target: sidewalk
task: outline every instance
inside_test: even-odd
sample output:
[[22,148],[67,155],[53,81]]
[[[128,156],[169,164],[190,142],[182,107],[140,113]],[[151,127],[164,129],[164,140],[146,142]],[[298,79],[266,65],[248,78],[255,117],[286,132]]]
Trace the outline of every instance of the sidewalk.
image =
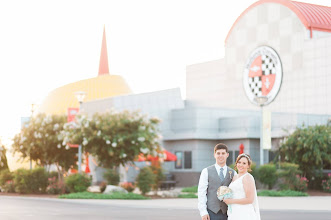
[[[302,210],[307,211],[331,211],[331,197],[321,197],[315,196],[317,197],[258,197],[260,209],[263,210],[293,210],[298,211]],[[184,209],[197,210],[198,200],[196,199],[178,199],[163,199],[141,200],[91,200],[75,199],[71,200],[65,199],[50,199],[53,200],[59,200],[63,202],[71,203],[94,204],[108,205],[111,206],[120,207],[151,208],[174,209]],[[46,198],[32,198],[35,199],[44,199]],[[50,198],[45,199],[47,200]]]

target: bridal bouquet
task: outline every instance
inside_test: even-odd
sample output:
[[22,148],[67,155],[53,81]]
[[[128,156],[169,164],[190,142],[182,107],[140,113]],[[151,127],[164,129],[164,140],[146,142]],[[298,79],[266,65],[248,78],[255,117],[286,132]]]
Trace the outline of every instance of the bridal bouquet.
[[[232,198],[233,194],[231,189],[229,187],[225,186],[220,186],[217,191],[217,197],[221,202],[223,199]],[[230,213],[231,211],[232,213],[232,210],[231,205],[228,205]]]
[[229,187],[225,186],[220,186],[217,191],[217,197],[221,202],[223,199],[232,198],[232,191]]

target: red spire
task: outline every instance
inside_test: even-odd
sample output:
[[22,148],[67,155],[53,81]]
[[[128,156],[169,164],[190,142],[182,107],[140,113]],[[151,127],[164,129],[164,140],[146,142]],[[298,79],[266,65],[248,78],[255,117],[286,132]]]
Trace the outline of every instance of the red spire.
[[98,75],[109,74],[108,58],[107,51],[106,37],[105,30],[105,26],[104,28],[103,37],[101,51],[99,67],[99,71]]

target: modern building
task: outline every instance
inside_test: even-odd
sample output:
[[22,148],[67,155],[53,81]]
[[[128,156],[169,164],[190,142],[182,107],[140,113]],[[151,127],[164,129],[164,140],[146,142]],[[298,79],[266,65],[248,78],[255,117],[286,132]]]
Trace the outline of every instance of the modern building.
[[[119,110],[139,110],[152,116],[157,116],[162,119],[161,130],[163,136],[162,145],[169,151],[177,155],[177,161],[164,164],[165,169],[175,175],[179,186],[197,185],[201,170],[215,162],[213,155],[213,147],[221,141],[229,146],[230,153],[229,164],[233,163],[238,154],[240,145],[244,145],[244,152],[249,153],[259,166],[261,158],[263,163],[270,161],[273,156],[273,151],[279,147],[279,141],[298,126],[307,125],[326,124],[331,115],[331,37],[331,7],[322,6],[285,0],[261,0],[248,7],[237,19],[228,34],[225,43],[225,57],[222,59],[188,66],[186,72],[186,100],[183,100],[179,89],[172,89],[142,94],[123,94],[119,96],[94,100],[83,103],[82,108],[89,114],[106,111],[112,108]],[[264,143],[260,145],[261,129],[261,105],[264,109],[263,124]],[[261,157],[261,145],[265,148]],[[262,99],[265,103],[258,103]]]

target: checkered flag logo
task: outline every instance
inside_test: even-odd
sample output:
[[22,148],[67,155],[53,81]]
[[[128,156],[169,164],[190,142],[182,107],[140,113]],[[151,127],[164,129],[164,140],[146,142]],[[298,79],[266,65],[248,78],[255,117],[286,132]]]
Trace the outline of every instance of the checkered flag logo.
[[283,72],[280,58],[275,50],[270,47],[266,46],[261,46],[252,51],[248,58],[244,69],[243,84],[245,92],[249,100],[254,104],[260,105],[256,102],[256,97],[264,96],[268,98],[265,104],[268,104],[274,100],[280,90],[282,79]]
[[257,57],[256,58],[252,63],[249,70],[249,77],[248,79],[249,87],[251,91],[254,95],[255,96],[267,95],[270,91],[272,88],[274,82],[276,71],[275,64],[271,58],[266,55],[262,55]]

